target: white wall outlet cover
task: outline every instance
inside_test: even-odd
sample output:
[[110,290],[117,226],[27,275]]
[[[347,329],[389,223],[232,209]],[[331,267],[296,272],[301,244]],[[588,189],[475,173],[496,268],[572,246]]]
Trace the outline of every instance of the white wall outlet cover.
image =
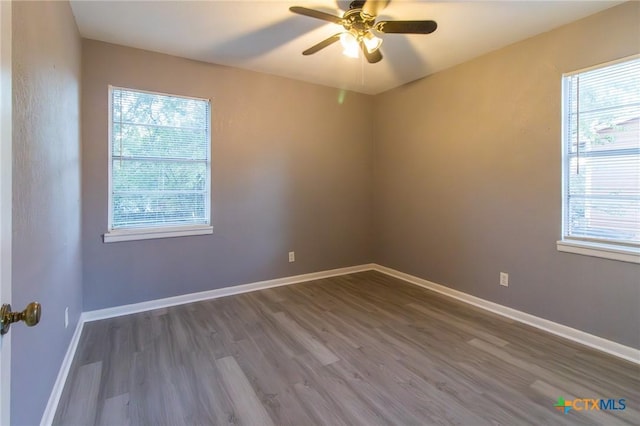
[[500,285],[504,286],[508,286],[509,277],[508,273],[501,272],[500,275]]

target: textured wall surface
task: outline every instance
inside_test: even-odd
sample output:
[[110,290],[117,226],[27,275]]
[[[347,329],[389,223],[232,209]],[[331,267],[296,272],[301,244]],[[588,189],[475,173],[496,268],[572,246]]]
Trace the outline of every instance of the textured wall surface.
[[[83,195],[84,309],[89,310],[132,303],[222,287],[370,262],[371,154],[371,96],[347,92],[341,104],[340,90],[93,41],[83,40]],[[107,230],[108,174],[108,84],[125,87],[212,99],[212,235],[103,244],[101,236]],[[296,263],[288,263],[287,251],[296,251]]]
[[[633,347],[640,347],[640,265],[558,252],[555,244],[561,235],[561,74],[637,53],[639,48],[640,3],[630,2],[511,46],[376,97],[376,135],[374,153],[375,261],[379,263],[471,294]],[[501,270],[510,273],[510,286],[506,288],[498,285]]]
[[[13,295],[12,304],[15,309],[22,309],[30,301],[42,301],[43,309],[41,324],[28,330],[21,323],[12,327],[12,379],[11,406],[12,424],[34,425],[39,423],[82,308],[80,213],[80,102],[81,42],[70,7],[67,2],[13,2],[13,208]],[[64,310],[68,305],[70,316],[69,328],[64,329]]]

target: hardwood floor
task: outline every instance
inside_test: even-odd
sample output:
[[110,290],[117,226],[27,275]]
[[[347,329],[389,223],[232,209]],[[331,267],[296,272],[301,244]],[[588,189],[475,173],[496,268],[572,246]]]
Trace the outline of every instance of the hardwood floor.
[[[555,424],[640,424],[640,370],[638,366],[376,272],[366,272],[86,323],[53,424],[70,425],[198,425],[221,424],[264,425],[417,425],[440,424],[474,425]],[[626,410],[570,410],[566,415],[553,407],[559,398],[626,399]]]

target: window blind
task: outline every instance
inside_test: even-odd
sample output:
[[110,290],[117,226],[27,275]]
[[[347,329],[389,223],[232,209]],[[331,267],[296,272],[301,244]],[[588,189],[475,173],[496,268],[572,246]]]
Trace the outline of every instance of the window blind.
[[565,96],[564,174],[565,178],[564,201],[564,237],[623,245],[640,246],[640,58],[629,60],[569,75],[564,77]]
[[210,158],[209,102],[205,100],[145,92],[119,88],[111,88],[111,141],[110,154],[111,170],[110,229],[144,228],[209,224]]

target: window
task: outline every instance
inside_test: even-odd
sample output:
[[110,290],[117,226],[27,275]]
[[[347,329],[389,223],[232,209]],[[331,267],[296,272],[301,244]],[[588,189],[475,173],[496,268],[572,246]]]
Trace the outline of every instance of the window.
[[114,87],[110,87],[109,148],[109,216],[108,231],[104,237],[104,242],[208,234],[212,233],[210,222],[210,104],[208,100],[161,94]]
[[640,57],[631,58],[564,75],[563,80],[563,240],[558,242],[558,250],[640,263]]

